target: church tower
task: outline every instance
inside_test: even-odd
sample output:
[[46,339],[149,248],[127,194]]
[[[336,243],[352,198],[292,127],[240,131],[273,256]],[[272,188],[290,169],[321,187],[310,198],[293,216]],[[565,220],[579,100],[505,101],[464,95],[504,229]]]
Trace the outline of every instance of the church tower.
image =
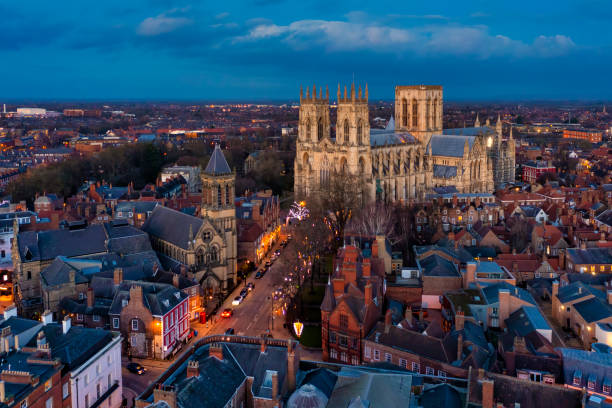
[[396,131],[408,131],[419,140],[422,144],[426,145],[433,134],[442,132],[442,119],[443,93],[442,86],[428,85],[430,86],[419,85],[415,86],[396,86],[395,91],[395,107]]
[[236,214],[234,201],[235,195],[235,173],[230,168],[218,144],[217,144],[205,169],[201,175],[202,187],[201,216],[210,220],[217,230],[224,238],[227,249],[227,257],[228,267],[232,272],[234,277],[236,272],[237,246]]
[[368,89],[366,83],[365,94],[362,94],[362,89],[360,85],[356,95],[355,86],[354,82],[351,86],[350,95],[347,95],[347,87],[344,88],[344,96],[341,95],[341,90],[339,84],[337,95],[338,100],[336,134],[336,142],[338,145],[351,146],[370,146],[370,140],[369,110],[368,105]]

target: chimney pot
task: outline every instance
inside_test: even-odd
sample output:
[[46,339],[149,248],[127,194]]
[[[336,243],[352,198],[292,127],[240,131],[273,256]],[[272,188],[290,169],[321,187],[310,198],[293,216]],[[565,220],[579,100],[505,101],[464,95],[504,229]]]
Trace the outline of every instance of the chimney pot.
[[62,328],[63,334],[65,334],[70,330],[71,326],[71,320],[69,316],[65,316],[63,321],[62,322]]

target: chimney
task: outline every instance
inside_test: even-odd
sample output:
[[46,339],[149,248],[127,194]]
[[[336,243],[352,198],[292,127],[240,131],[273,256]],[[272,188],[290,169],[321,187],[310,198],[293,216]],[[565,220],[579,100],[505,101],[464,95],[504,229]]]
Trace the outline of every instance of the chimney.
[[559,282],[558,280],[554,280],[552,283],[552,296],[553,298],[557,296],[558,294],[559,286]]
[[295,390],[296,384],[296,365],[295,346],[292,340],[290,338],[287,342],[287,365],[288,363],[287,372],[288,390],[290,394]]
[[411,320],[412,322],[412,310],[411,305],[407,305],[404,316],[405,319],[410,322]]
[[482,387],[482,408],[494,408],[494,384],[493,380],[487,379],[480,380]]
[[271,374],[272,380],[272,399],[275,400],[277,399],[279,392],[278,376],[278,372],[276,371],[272,371],[272,376]]
[[267,344],[267,340],[265,335],[261,335],[260,340],[260,353],[265,353],[266,351]]
[[333,287],[334,294],[339,293],[344,293],[344,278],[343,276],[339,276],[337,277],[332,279]]
[[392,325],[392,313],[391,309],[389,309],[386,311],[385,318],[385,326],[384,328],[385,334],[388,334]]
[[505,321],[509,317],[510,311],[510,291],[506,289],[501,289],[498,291],[499,301],[499,319],[500,323]]
[[462,361],[463,353],[463,335],[461,334],[458,335],[457,352],[457,361]]
[[601,231],[600,236],[600,240],[601,242],[605,242],[606,240],[606,236],[604,231]]
[[179,289],[179,275],[177,274],[173,274],[173,276],[172,283],[175,288]]
[[581,250],[585,250],[587,249],[586,240],[587,239],[582,239],[580,242],[580,248]]
[[52,313],[48,310],[45,310],[42,316],[42,319],[43,325],[47,325],[48,324],[53,323],[53,317]]
[[121,268],[116,268],[115,267],[113,276],[114,280],[114,285],[119,285],[122,281],[123,283],[123,269]]
[[370,305],[371,304],[373,299],[372,286],[371,282],[368,282],[365,287],[365,291],[364,295],[365,299],[365,303],[366,305]]
[[14,346],[15,350],[20,350],[19,337],[20,336],[16,335],[14,337]]
[[[217,358],[218,360],[223,361],[223,345],[220,343],[214,343],[209,346],[209,356]],[[198,369],[199,371],[199,366]]]
[[459,331],[464,329],[464,325],[465,319],[464,312],[461,310],[457,310],[456,314],[455,315],[455,330]]
[[464,275],[464,288],[468,287],[470,283],[475,282],[475,276],[477,267],[477,263],[475,262],[468,262],[466,267],[466,271]]
[[153,402],[156,403],[163,401],[167,404],[169,408],[177,408],[176,397],[176,392],[173,386],[165,386],[158,383],[155,387],[153,391],[153,395],[154,397]]
[[4,403],[6,399],[5,381],[0,380],[0,403]]
[[371,265],[369,257],[362,260],[362,276],[365,277],[370,277],[371,275]]
[[62,322],[62,330],[63,334],[67,334],[71,327],[71,320],[69,316],[65,316],[63,321]]
[[199,376],[199,362],[196,360],[189,360],[188,363],[187,367],[186,378],[197,377]]
[[143,296],[142,287],[137,285],[135,285],[130,288],[130,302],[134,302],[136,304],[143,304]]
[[95,298],[94,297],[94,291],[92,287],[89,287],[87,290],[87,307],[92,308],[94,305]]
[[526,344],[524,337],[518,336],[517,335],[514,339],[513,346],[513,351],[516,353],[527,353],[527,349]]
[[612,290],[608,290],[607,293],[607,300],[608,304],[612,305]]

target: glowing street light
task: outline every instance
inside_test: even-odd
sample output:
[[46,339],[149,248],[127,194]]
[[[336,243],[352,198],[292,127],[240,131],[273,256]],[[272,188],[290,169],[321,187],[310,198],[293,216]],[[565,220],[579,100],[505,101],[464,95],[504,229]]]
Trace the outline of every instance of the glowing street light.
[[304,324],[298,321],[297,321],[293,323],[293,328],[296,335],[299,338],[303,332]]

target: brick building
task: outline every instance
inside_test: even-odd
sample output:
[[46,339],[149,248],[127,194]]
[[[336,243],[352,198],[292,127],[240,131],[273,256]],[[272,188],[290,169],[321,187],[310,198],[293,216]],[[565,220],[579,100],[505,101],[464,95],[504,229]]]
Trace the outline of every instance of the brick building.
[[325,296],[321,306],[323,359],[327,361],[342,362],[354,365],[360,364],[363,353],[362,341],[381,315],[383,296],[383,290],[384,262],[378,256],[378,244],[374,241],[370,256],[366,257],[356,246],[348,245],[340,249],[335,263],[336,269],[327,285]]

